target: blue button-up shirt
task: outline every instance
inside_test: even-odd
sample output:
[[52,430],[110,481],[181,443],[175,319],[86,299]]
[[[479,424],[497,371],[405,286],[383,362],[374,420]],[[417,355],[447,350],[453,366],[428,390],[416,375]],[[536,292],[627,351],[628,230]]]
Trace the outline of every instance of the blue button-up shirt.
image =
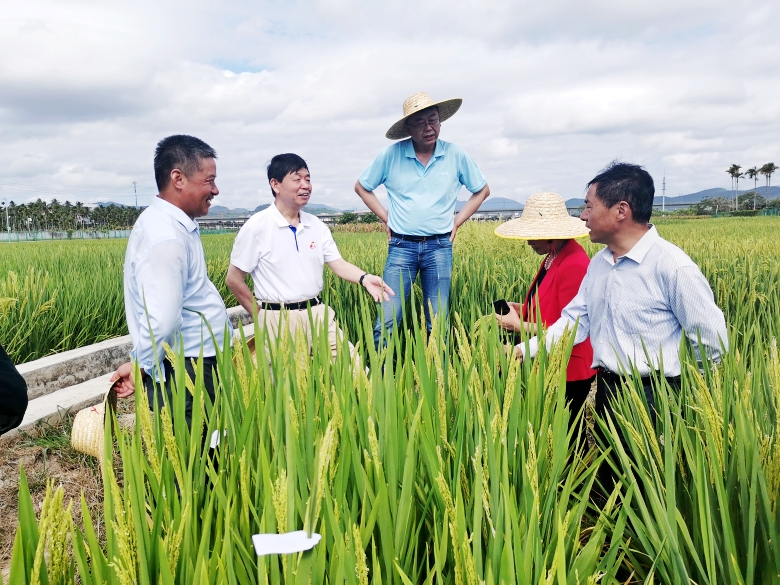
[[[160,198],[156,198],[151,206],[142,212],[134,226],[127,247],[124,268],[124,287],[126,316],[133,347],[130,358],[159,381],[161,372],[157,372],[157,359],[161,365],[165,356],[163,342],[167,343],[178,353],[182,342],[185,356],[198,357],[202,348],[204,357],[217,355],[209,326],[221,348],[224,342],[225,326],[229,330],[232,341],[232,330],[224,302],[213,283],[208,278],[206,262],[197,223],[177,207]],[[155,357],[150,332],[153,336],[158,351]]]
[[[561,336],[567,326],[571,329],[579,318],[575,344],[584,341],[589,335],[594,351],[594,367],[602,367],[614,373],[630,372],[632,364],[642,376],[662,367],[666,376],[678,376],[681,372],[679,349],[683,333],[689,338],[699,361],[703,356],[716,361],[720,360],[721,346],[728,348],[727,330],[723,313],[715,304],[712,290],[698,267],[681,249],[660,237],[655,227],[651,228],[628,253],[615,259],[608,247],[600,251],[593,257],[576,297],[563,310],[561,318],[547,330],[546,341],[548,349]],[[534,357],[538,348],[537,337],[529,341],[530,356]]]
[[453,229],[455,208],[458,194],[463,186],[473,194],[479,192],[486,184],[485,177],[467,152],[458,146],[438,139],[433,154],[425,167],[418,159],[410,138],[395,143],[383,150],[359,178],[360,183],[367,191],[373,191],[380,185],[384,184],[389,196],[389,225],[392,230],[405,235],[427,235],[448,233]]

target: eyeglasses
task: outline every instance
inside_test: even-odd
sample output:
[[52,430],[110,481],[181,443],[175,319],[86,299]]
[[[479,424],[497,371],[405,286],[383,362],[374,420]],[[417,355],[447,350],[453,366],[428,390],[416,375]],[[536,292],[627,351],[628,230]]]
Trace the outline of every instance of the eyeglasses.
[[437,117],[435,120],[424,120],[413,123],[407,122],[406,123],[407,126],[416,130],[426,129],[425,128],[430,125],[434,129],[440,126],[441,122]]

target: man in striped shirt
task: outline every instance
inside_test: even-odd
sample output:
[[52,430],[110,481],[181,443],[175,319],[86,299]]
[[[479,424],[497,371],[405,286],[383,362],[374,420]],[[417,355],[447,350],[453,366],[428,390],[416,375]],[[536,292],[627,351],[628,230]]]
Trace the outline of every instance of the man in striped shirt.
[[[660,237],[655,227],[649,223],[655,191],[652,178],[641,166],[614,162],[589,182],[582,219],[589,229],[592,242],[606,244],[593,258],[577,295],[563,310],[561,318],[547,330],[546,342],[549,349],[567,328],[573,329],[576,322],[575,345],[590,336],[594,352],[593,367],[598,369],[596,408],[599,413],[610,412],[609,398],[621,389],[621,376],[635,369],[641,375],[648,403],[654,414],[654,405],[651,378],[653,373],[662,371],[671,386],[678,386],[682,367],[679,352],[683,334],[689,339],[697,359],[719,361],[722,352],[728,348],[727,331],[723,313],[715,304],[712,290],[696,264],[679,248]],[[537,337],[515,347],[515,354],[521,358],[526,351],[529,357],[535,357],[538,347]]]

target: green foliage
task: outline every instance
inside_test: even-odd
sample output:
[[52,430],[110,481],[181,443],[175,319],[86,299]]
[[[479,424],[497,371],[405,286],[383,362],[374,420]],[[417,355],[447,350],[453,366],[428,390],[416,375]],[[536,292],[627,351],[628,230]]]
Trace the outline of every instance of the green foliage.
[[337,221],[340,224],[347,224],[358,223],[360,220],[360,216],[356,213],[347,211],[340,216]]
[[144,208],[125,207],[112,204],[90,208],[79,202],[72,204],[68,201],[62,204],[54,198],[50,204],[39,199],[34,202],[16,205],[12,200],[8,207],[8,217],[11,231],[18,232],[43,230],[50,231],[66,231],[70,240],[73,230],[106,229],[130,229]]
[[380,221],[377,215],[372,212],[368,212],[360,216],[360,222],[366,224],[375,223],[379,223]]
[[[196,405],[191,433],[182,418],[186,381],[182,356],[177,356],[173,414],[149,415],[145,391],[136,392],[136,429],[114,431],[123,480],[120,485],[111,466],[104,466],[106,526],[94,523],[82,501],[83,527],[73,527],[68,506],[53,488],[37,517],[23,476],[20,483],[19,524],[11,565],[11,583],[29,583],[37,570],[42,582],[121,583],[606,583],[777,583],[780,579],[780,360],[776,340],[780,331],[780,272],[776,217],[659,221],[660,232],[687,251],[702,268],[729,323],[731,350],[720,365],[695,363],[684,348],[681,391],[656,386],[657,421],[650,421],[638,381],[631,382],[617,401],[613,421],[596,421],[608,430],[606,445],[579,456],[571,451],[563,389],[567,342],[525,364],[508,360],[491,319],[482,319],[494,298],[520,299],[540,260],[522,243],[494,238],[489,225],[465,224],[456,241],[451,324],[437,323],[430,338],[421,331],[419,290],[408,306],[406,331],[378,354],[372,349],[371,328],[376,309],[358,288],[327,274],[325,293],[341,325],[362,353],[358,363],[344,344],[334,361],[324,331],[316,329],[311,350],[304,339],[283,336],[271,344],[256,327],[259,360],[252,360],[243,342],[217,358],[221,388],[215,405],[204,404],[201,383],[191,386]],[[310,553],[256,558],[250,540],[253,532],[318,531],[324,538]],[[380,271],[385,257],[385,234],[337,234],[343,256],[367,270]],[[601,460],[614,469],[620,481],[596,508],[590,501]],[[232,238],[204,238],[211,274],[223,266]],[[215,456],[202,452],[203,437],[227,429]],[[106,450],[113,448],[109,423]]]

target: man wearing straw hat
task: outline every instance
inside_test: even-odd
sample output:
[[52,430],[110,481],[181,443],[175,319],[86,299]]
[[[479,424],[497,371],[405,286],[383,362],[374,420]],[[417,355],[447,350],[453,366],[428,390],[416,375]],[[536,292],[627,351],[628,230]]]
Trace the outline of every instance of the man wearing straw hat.
[[[196,375],[191,359],[202,356],[204,389],[214,401],[217,345],[224,350],[225,340],[232,341],[232,329],[223,300],[208,275],[205,257],[196,218],[207,214],[213,198],[220,193],[216,185],[216,153],[208,144],[192,136],[176,135],[160,140],[155,151],[154,168],[159,194],[137,220],[128,242],[124,267],[125,305],[129,331],[133,345],[130,362],[121,365],[112,378],[119,398],[134,393],[132,362],[141,368],[150,406],[163,405],[162,387],[166,387],[169,402],[172,394],[172,365],[165,357],[164,344],[184,353],[187,373],[195,381]],[[190,425],[192,409],[192,393],[185,391],[185,419]]]
[[[547,329],[546,342],[548,348],[569,328],[577,324],[575,343],[581,343],[589,334],[594,353],[592,366],[598,369],[596,401],[597,413],[611,413],[610,398],[621,391],[623,377],[638,371],[651,414],[655,416],[652,379],[663,374],[671,387],[679,387],[682,368],[679,349],[684,335],[689,342],[697,359],[719,361],[722,351],[728,348],[727,330],[723,313],[715,303],[712,290],[696,264],[679,248],[661,238],[650,220],[655,191],[652,178],[643,168],[632,164],[613,162],[589,182],[582,218],[590,230],[591,241],[607,245],[592,258],[577,295],[564,309],[561,318]],[[534,357],[539,346],[535,337],[515,348],[516,355]]]
[[[399,141],[384,149],[358,179],[355,190],[367,206],[385,223],[389,241],[388,257],[382,278],[396,291],[397,295],[382,303],[374,331],[375,344],[379,345],[383,330],[390,331],[401,321],[403,299],[410,299],[412,283],[420,273],[426,323],[430,332],[432,315],[447,314],[452,268],[452,245],[459,227],[475,212],[490,193],[486,180],[474,161],[462,148],[439,139],[441,124],[455,114],[461,105],[462,99],[452,99],[436,102],[425,92],[410,96],[403,104],[403,117],[386,132],[387,139]],[[473,194],[455,217],[456,197],[463,185]],[[385,209],[373,192],[382,183],[388,192],[389,210]]]
[[[529,288],[523,304],[511,303],[496,306],[496,317],[500,326],[508,331],[532,333],[537,331],[537,314],[546,328],[560,319],[563,310],[576,295],[589,266],[589,259],[584,249],[574,239],[588,236],[589,230],[580,218],[569,216],[563,198],[556,193],[544,192],[531,195],[526,203],[521,217],[497,226],[495,234],[504,238],[526,240],[534,252],[545,257]],[[596,371],[592,369],[593,351],[588,338],[573,347],[566,371],[566,394],[573,420],[585,403]]]

